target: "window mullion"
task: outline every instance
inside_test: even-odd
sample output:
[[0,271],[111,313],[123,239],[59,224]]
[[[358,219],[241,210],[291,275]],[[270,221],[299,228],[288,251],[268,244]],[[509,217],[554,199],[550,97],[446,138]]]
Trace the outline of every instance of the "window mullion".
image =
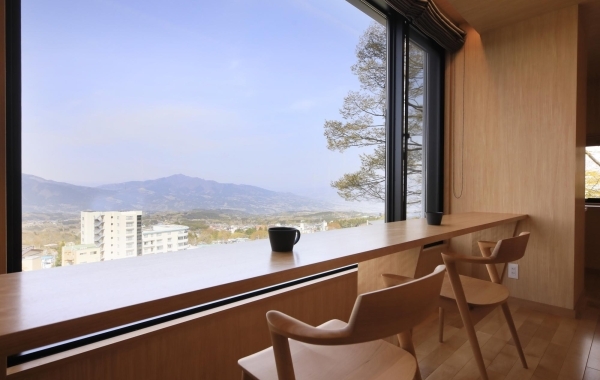
[[402,220],[403,198],[402,191],[404,187],[402,149],[404,143],[402,130],[404,114],[403,100],[404,92],[404,37],[405,25],[404,18],[394,13],[388,17],[387,54],[387,100],[386,131],[386,222]]

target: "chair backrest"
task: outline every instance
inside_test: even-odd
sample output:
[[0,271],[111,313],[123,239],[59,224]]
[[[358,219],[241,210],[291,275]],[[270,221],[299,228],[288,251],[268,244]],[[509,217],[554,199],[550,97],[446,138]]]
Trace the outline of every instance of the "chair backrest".
[[408,330],[422,321],[438,307],[440,293],[445,271],[445,265],[439,265],[433,273],[408,283],[364,294],[358,296],[348,323],[349,335],[346,344],[365,342],[383,338]]
[[530,234],[529,232],[523,232],[518,236],[500,240],[495,247],[490,257],[493,259],[494,263],[505,263],[518,260],[524,256]]
[[427,317],[437,308],[446,266],[440,265],[429,275],[408,283],[364,294],[358,296],[348,323],[345,327],[333,330],[316,328],[276,311],[268,311],[267,320],[269,326],[277,370],[278,378],[291,380],[295,379],[294,368],[288,338],[311,344],[324,345],[340,345],[360,343],[380,339],[409,330]]

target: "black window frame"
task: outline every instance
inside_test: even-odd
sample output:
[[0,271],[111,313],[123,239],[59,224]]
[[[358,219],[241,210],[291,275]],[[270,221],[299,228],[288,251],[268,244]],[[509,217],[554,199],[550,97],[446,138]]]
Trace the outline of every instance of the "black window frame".
[[426,212],[443,212],[444,154],[444,87],[445,52],[436,42],[420,33],[416,28],[410,26],[409,39],[414,42],[427,53],[425,62],[426,70],[425,82],[426,126],[423,131],[425,151],[423,169],[423,176],[426,184],[425,205]]
[[423,132],[424,155],[423,160],[423,178],[426,184],[425,209],[429,212],[443,212],[444,186],[444,88],[445,51],[436,42],[424,35],[400,14],[391,8],[387,15],[388,80],[386,130],[386,222],[407,220],[407,142],[410,137],[408,133],[407,104],[404,100],[407,90],[407,84],[404,77],[404,70],[409,47],[408,40],[412,41],[426,52],[425,99],[425,124]]
[[7,272],[9,273],[22,271],[22,213],[21,156],[22,152],[21,145],[21,0],[5,1],[5,34],[6,86],[6,189],[7,221],[6,227],[7,237],[6,248]]

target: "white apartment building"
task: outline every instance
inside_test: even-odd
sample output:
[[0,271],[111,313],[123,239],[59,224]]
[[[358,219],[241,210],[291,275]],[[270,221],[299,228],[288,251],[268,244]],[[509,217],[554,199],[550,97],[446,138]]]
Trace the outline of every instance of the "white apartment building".
[[121,212],[113,211],[105,212],[81,211],[81,244],[93,244],[100,248],[101,257],[103,261],[143,255],[142,254],[142,211],[127,211]]
[[189,227],[181,225],[156,225],[142,232],[143,248],[143,254],[152,254],[185,250],[189,247],[188,242],[188,233]]

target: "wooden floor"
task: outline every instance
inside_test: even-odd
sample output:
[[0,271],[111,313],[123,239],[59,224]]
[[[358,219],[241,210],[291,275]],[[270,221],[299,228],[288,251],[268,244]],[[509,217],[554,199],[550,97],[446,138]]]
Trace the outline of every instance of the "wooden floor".
[[[490,380],[521,380],[530,379],[537,380],[570,379],[600,380],[600,294],[593,294],[599,287],[594,286],[586,302],[586,306],[580,319],[555,316],[515,305],[511,305],[511,310],[527,359],[529,370],[522,367],[501,310],[497,309],[475,326]],[[437,314],[432,316],[414,330],[414,341],[423,379],[434,380],[465,379],[480,379],[479,373],[458,314],[447,313],[444,344],[438,342],[438,325]]]

